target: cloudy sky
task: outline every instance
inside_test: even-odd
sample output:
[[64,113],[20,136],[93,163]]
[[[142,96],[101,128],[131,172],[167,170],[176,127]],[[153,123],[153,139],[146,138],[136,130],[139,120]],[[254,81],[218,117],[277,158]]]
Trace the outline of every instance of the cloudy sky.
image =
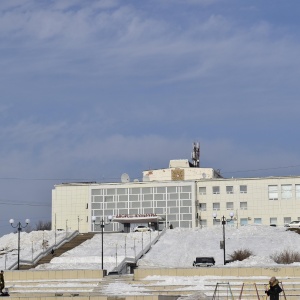
[[0,2],[0,191],[1,216],[0,221],[0,234],[12,230],[8,222],[9,217],[22,222],[29,217],[34,225],[40,220],[50,220],[51,192],[54,184],[71,181],[119,181],[122,173],[127,172],[132,179],[140,179],[144,169],[167,167],[170,159],[189,158],[193,141],[199,141],[201,145],[201,166],[220,169],[223,176],[245,177],[275,175],[300,175],[299,136],[298,132],[300,104],[297,98],[300,90],[300,63],[299,16],[300,2],[296,0],[285,1],[195,0],[147,0],[141,1],[119,0],[8,0]]

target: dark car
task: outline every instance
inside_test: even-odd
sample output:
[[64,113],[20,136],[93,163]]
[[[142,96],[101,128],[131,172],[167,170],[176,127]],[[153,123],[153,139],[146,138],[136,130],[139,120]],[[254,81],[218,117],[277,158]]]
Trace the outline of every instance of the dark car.
[[214,257],[196,257],[196,259],[193,263],[193,266],[200,267],[210,267],[216,264],[215,263]]

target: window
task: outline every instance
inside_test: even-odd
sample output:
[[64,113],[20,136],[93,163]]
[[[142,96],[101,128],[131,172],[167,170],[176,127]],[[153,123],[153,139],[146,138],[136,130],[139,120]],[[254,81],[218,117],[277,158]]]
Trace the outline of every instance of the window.
[[118,188],[117,190],[116,188],[117,194],[122,195],[127,194],[127,189],[125,188]]
[[262,219],[260,218],[254,218],[254,224],[262,224]]
[[220,210],[220,203],[213,203],[213,210]]
[[104,198],[104,202],[114,202],[114,196],[105,196]]
[[270,225],[277,225],[277,219],[275,216],[274,218],[270,218]]
[[300,185],[296,184],[295,186],[296,194],[296,198],[299,199],[300,197]]
[[140,188],[132,188],[131,190],[131,194],[140,194]]
[[240,225],[243,226],[247,226],[248,224],[248,219],[246,218],[241,218],[240,221]]
[[240,202],[240,209],[243,210],[247,210],[247,202]]
[[157,187],[157,193],[166,193],[166,187]]
[[226,224],[227,226],[232,227],[234,226],[234,219],[230,218],[231,219],[227,219]]
[[115,195],[115,189],[107,189],[107,195]]
[[229,194],[233,194],[233,186],[226,186],[226,193]]
[[284,217],[284,225],[291,223],[292,219],[291,221],[291,217]]
[[199,207],[201,211],[206,211],[206,203],[199,203]]
[[206,195],[206,187],[199,187],[199,194],[202,195]]
[[233,202],[226,202],[226,209],[229,210],[233,210],[234,208]]
[[220,187],[218,186],[213,186],[213,194],[220,194]]
[[276,185],[269,185],[268,188],[268,192],[269,200],[278,200],[278,186]]
[[247,193],[247,185],[240,185],[240,193]]
[[285,185],[281,185],[281,195],[282,199],[291,199],[292,197],[292,186],[291,184],[287,184]]
[[101,195],[102,190],[98,189],[93,189],[91,192],[92,195]]

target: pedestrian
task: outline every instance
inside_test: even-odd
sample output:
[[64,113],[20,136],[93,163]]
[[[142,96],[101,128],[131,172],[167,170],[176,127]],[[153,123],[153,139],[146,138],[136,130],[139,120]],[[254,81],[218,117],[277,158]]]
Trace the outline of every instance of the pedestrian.
[[52,256],[54,256],[54,249],[52,249],[51,252]]
[[282,291],[281,287],[279,285],[279,281],[275,278],[277,277],[271,277],[271,280],[270,278],[269,283],[265,291],[265,292],[269,297],[270,295],[270,300],[279,300],[279,295]]
[[2,290],[3,290],[5,286],[4,276],[4,272],[5,271],[1,270],[0,275],[0,293],[2,294],[3,293]]

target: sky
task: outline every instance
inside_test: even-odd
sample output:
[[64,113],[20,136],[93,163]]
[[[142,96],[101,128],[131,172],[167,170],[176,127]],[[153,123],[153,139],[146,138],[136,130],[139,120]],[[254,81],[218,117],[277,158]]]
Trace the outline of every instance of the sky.
[[[103,256],[104,268],[110,273],[125,257],[132,258],[143,249],[160,234],[159,241],[152,246],[151,250],[138,261],[138,268],[191,268],[196,257],[203,256],[214,256],[216,263],[212,268],[251,267],[276,268],[286,266],[275,263],[272,257],[285,251],[300,253],[300,235],[291,231],[287,231],[285,227],[275,227],[259,225],[250,225],[237,228],[226,226],[225,230],[226,252],[226,259],[229,259],[229,255],[238,250],[250,250],[253,254],[247,259],[223,265],[223,250],[218,246],[223,238],[221,225],[211,228],[183,229],[179,228],[173,229],[167,229],[165,233],[155,231],[142,233],[137,232],[127,233],[104,233],[104,252]],[[96,269],[101,269],[101,234],[96,234],[93,238],[70,250],[58,257],[54,256],[50,263],[39,265],[36,270]],[[48,250],[52,249],[55,241],[54,231],[34,231],[30,233],[21,232],[21,243],[20,258],[30,260],[43,250],[43,241],[47,243]],[[219,277],[209,276],[174,277],[168,276],[148,276],[145,280],[159,281],[161,285],[187,285],[189,289],[195,291],[210,289],[212,284],[225,280]],[[5,269],[5,258],[9,267],[17,259],[17,234],[10,233],[0,238],[1,251],[0,262],[1,269]],[[134,289],[130,281],[120,282],[109,281],[103,289],[106,294],[132,294],[147,293],[147,281],[139,282]],[[58,243],[65,237],[66,232],[58,232],[56,239]],[[62,285],[55,285],[54,292],[62,291]],[[300,262],[296,262],[288,266],[300,266]],[[266,284],[269,278],[265,278]],[[209,283],[210,287],[204,287]]]
[[33,229],[38,221],[51,220],[51,191],[56,183],[76,181],[119,182],[122,174],[127,173],[131,179],[141,179],[143,170],[167,167],[170,159],[189,159],[193,142],[200,142],[200,165],[220,170],[223,177],[247,177],[289,175],[300,175],[300,166],[298,130],[300,60],[299,19],[297,13],[300,7],[299,0],[282,1],[196,0],[149,0],[144,1],[108,0],[10,0],[0,2],[0,201],[2,216],[0,220],[0,236],[13,231],[8,221],[11,217],[22,223],[29,217]]

